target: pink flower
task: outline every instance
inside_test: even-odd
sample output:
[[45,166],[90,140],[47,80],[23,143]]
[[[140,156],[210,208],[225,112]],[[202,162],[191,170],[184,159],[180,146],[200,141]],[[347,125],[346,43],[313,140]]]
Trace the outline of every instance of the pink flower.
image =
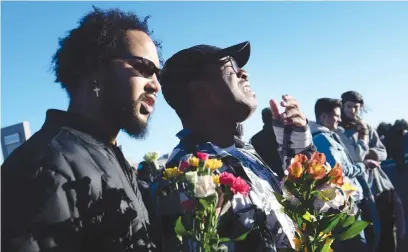
[[233,174],[227,172],[223,172],[223,174],[222,172],[219,178],[220,183],[226,185],[232,185],[236,178]]
[[179,169],[179,170],[184,172],[189,166],[189,163],[185,161],[181,163]]
[[208,159],[209,155],[205,153],[201,152],[197,152],[197,155],[196,155],[199,160],[204,161]]
[[196,209],[195,208],[196,202],[193,200],[184,200],[186,201],[182,201],[181,204],[182,207],[185,211],[190,210]]
[[243,179],[239,177],[237,177],[234,181],[231,187],[231,191],[235,194],[239,193],[246,197],[248,196],[248,191],[249,193],[250,188],[246,181]]

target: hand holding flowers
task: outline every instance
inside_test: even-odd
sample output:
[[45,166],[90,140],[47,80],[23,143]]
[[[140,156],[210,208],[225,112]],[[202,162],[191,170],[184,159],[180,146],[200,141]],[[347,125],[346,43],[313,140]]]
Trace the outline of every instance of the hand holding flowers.
[[[231,199],[233,194],[240,194],[247,198],[250,188],[246,181],[239,177],[235,177],[233,174],[225,172],[215,176],[214,172],[222,167],[222,161],[215,159],[210,159],[206,153],[197,152],[196,156],[189,157],[188,161],[180,163],[179,167],[168,168],[163,171],[163,179],[169,181],[170,186],[175,190],[179,190],[179,186],[183,186],[183,194],[184,192],[188,200],[183,200],[181,204],[184,214],[178,218],[175,228],[175,232],[183,239],[185,237],[195,241],[197,245],[197,251],[219,251],[221,246],[220,243],[229,241],[231,238],[220,238],[218,234],[218,219],[222,206]],[[237,239],[245,239],[245,234]]]
[[310,160],[305,156],[300,154],[295,156],[290,166],[286,172],[286,176],[283,181],[283,195],[276,194],[277,199],[285,207],[285,212],[297,225],[296,236],[294,242],[296,245],[296,251],[306,251],[310,252],[315,251],[323,252],[332,251],[331,244],[335,239],[342,240],[350,239],[358,235],[368,224],[367,222],[358,220],[356,215],[358,210],[351,197],[355,193],[355,189],[343,174],[342,169],[338,164],[332,169],[327,166],[324,154],[315,152]]

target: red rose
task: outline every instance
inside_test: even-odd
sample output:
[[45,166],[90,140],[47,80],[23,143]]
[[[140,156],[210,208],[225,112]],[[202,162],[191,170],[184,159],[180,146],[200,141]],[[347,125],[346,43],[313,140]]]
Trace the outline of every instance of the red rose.
[[223,172],[223,174],[222,172],[219,178],[220,183],[226,185],[232,185],[236,178],[235,177],[233,174],[227,172]]
[[204,161],[208,159],[209,155],[205,153],[201,152],[197,152],[197,155],[196,155],[199,160]]
[[181,163],[179,169],[179,170],[184,172],[189,166],[189,163],[185,161]]
[[185,211],[190,210],[196,209],[195,208],[196,202],[193,200],[184,200],[186,201],[182,201],[181,204],[182,207]]
[[234,181],[231,187],[231,191],[235,194],[239,193],[246,197],[248,196],[248,191],[249,193],[250,188],[246,181],[243,179],[239,177],[237,177]]

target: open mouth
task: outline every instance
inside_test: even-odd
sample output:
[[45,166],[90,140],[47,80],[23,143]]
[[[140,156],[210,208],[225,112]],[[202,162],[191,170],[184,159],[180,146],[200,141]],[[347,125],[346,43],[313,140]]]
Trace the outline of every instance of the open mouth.
[[140,112],[144,115],[148,115],[152,113],[154,109],[155,99],[154,97],[150,96],[146,96],[146,97],[142,99],[141,104]]
[[251,88],[250,83],[248,81],[244,81],[246,82],[240,83],[240,85],[241,89],[246,93],[253,93],[253,92]]

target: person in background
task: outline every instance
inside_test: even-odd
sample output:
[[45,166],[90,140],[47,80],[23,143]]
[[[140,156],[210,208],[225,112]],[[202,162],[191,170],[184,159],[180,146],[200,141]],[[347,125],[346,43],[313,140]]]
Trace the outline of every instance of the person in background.
[[[365,104],[362,95],[355,91],[349,91],[341,94],[342,104],[342,119],[340,126],[336,132],[340,135],[342,140],[354,162],[364,162],[369,161],[380,163],[387,159],[387,152],[385,147],[381,141],[376,130],[366,123],[361,117]],[[378,252],[389,251],[391,252],[396,251],[396,239],[394,229],[395,217],[404,218],[399,213],[402,207],[401,202],[395,190],[393,185],[386,174],[382,170],[380,166],[375,169],[368,170],[366,174],[367,181],[371,181],[369,185],[373,193],[377,197],[375,199],[381,223],[381,232],[378,246],[374,244]],[[372,233],[366,236],[369,240],[373,237]],[[370,233],[370,228],[366,231]],[[401,235],[402,229],[399,229]]]
[[[341,139],[335,132],[341,120],[341,100],[326,98],[322,98],[317,100],[315,107],[316,123],[309,121],[313,138],[313,142],[317,149],[317,151],[325,154],[327,161],[333,168],[337,163],[342,167],[344,175],[351,180],[357,190],[357,194],[353,198],[358,206],[364,197],[363,189],[358,178],[364,175],[366,169],[373,169],[377,167],[378,163],[370,160],[354,163],[344,146]],[[343,251],[368,251],[368,248],[363,231],[360,236],[343,242],[335,242],[333,245],[333,249],[338,252]]]
[[388,159],[392,159],[396,164],[397,168],[402,171],[407,164],[405,164],[407,158],[406,155],[408,152],[407,146],[408,130],[408,123],[403,119],[399,120],[396,120],[394,124],[388,132],[384,140],[388,155]]
[[377,127],[377,132],[380,138],[381,141],[385,146],[384,141],[385,137],[388,133],[390,130],[392,126],[392,124],[383,122],[381,122]]
[[278,149],[279,145],[278,145],[273,127],[272,121],[272,113],[270,108],[264,108],[262,111],[262,120],[264,124],[262,130],[255,134],[250,140],[250,144],[254,147],[256,151],[260,156],[268,165],[279,177],[279,178],[283,178],[284,174],[282,167],[282,162],[279,155]]
[[116,139],[120,130],[137,139],[143,138],[146,133],[148,121],[153,111],[157,94],[161,89],[158,79],[160,73],[158,49],[160,44],[151,39],[147,19],[140,19],[136,14],[115,9],[102,10],[95,8],[79,20],[79,26],[68,32],[66,36],[60,39],[58,47],[52,61],[56,80],[67,92],[70,99],[67,111],[51,109],[47,111],[45,122],[41,129],[9,156],[1,166],[2,202],[2,224],[1,250],[10,252],[17,251],[37,252],[42,251],[85,252],[98,251],[110,252],[125,251],[155,251],[157,246],[153,227],[139,189],[134,171],[117,145]]

